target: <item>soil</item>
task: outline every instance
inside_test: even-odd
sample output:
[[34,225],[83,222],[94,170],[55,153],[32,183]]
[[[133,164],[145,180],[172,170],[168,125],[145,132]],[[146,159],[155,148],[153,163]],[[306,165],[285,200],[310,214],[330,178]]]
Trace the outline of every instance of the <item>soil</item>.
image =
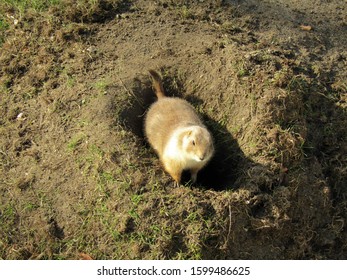
[[[347,6],[344,0],[308,0],[220,1],[204,0],[112,1],[100,0],[91,6],[75,5],[73,1],[65,0],[63,9],[56,5],[40,12],[30,9],[20,11],[2,4],[0,21],[8,27],[1,32],[0,75],[0,259],[291,259],[347,259],[346,209],[347,205]],[[196,108],[213,135],[217,153],[208,166],[198,174],[198,184],[187,183],[176,188],[143,136],[142,125],[146,109],[155,100],[147,69],[156,69],[162,73],[167,94],[187,99]]]

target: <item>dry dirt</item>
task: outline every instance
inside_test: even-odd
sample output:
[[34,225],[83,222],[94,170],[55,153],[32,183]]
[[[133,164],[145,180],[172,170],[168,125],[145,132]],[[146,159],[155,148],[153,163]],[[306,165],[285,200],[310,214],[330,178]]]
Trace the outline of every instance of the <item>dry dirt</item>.
[[[276,0],[214,1],[146,0],[118,1],[99,0],[92,6],[74,5],[72,1],[66,0],[63,9],[55,6],[40,12],[30,9],[21,12],[6,5],[1,6],[1,19],[8,27],[1,32],[0,77],[0,258],[9,259],[347,259],[346,213],[347,201],[347,114],[346,110],[347,80],[347,6],[344,0],[319,1]],[[213,134],[217,151],[213,160],[198,176],[198,183],[174,188],[172,180],[163,170],[156,156],[144,139],[142,131],[143,114],[154,99],[147,71],[151,68],[161,71],[167,93],[189,100],[201,115]]]

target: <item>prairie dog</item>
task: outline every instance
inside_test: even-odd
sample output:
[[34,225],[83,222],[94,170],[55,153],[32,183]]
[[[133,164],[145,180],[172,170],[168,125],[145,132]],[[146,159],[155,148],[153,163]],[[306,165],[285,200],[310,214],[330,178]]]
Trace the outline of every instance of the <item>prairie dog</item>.
[[183,170],[189,170],[191,174],[191,181],[195,184],[197,177],[197,173],[206,165],[213,155],[214,149],[212,137],[210,133],[199,118],[194,109],[188,102],[180,98],[170,97],[166,97],[163,87],[160,75],[154,70],[149,70],[152,80],[155,92],[158,99],[149,109],[145,118],[145,134],[148,141],[158,155],[166,170],[175,181],[177,187],[180,183],[181,177]]

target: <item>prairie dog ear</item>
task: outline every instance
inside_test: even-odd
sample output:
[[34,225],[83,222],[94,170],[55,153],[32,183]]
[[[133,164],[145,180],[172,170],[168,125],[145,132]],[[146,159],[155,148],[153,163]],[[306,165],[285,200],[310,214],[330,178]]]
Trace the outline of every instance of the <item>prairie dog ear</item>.
[[192,135],[193,131],[191,128],[187,133],[187,135],[188,137]]

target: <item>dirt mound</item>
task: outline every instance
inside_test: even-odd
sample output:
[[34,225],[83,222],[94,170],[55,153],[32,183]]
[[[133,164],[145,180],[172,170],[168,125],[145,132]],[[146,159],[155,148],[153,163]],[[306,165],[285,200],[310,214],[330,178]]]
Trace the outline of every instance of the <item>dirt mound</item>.
[[[1,42],[0,67],[1,106],[0,111],[0,257],[4,259],[74,259],[84,255],[100,259],[346,259],[347,129],[346,100],[346,10],[339,0],[315,6],[313,13],[307,2],[287,1],[265,1],[255,6],[254,1],[100,1],[77,5],[65,0],[64,9],[59,5],[19,11],[8,5],[0,4],[4,16],[0,17]],[[216,146],[216,155],[211,162],[198,176],[198,184],[173,188],[172,179],[163,170],[156,156],[144,139],[142,128],[144,114],[154,98],[147,72],[150,68],[161,70],[167,94],[184,98],[193,104],[213,134]]]

